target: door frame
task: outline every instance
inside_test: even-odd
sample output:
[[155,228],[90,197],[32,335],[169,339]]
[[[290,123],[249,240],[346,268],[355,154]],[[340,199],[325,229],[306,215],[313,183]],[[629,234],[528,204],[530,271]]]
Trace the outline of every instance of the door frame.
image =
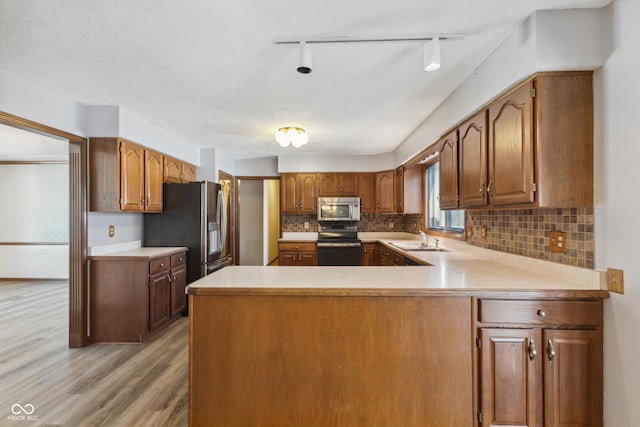
[[4,112],[0,111],[0,123],[9,126],[57,138],[66,139],[69,144],[69,330],[68,337],[69,347],[73,348],[84,347],[87,343],[87,333],[88,329],[87,320],[88,296],[87,275],[87,139],[61,130]]

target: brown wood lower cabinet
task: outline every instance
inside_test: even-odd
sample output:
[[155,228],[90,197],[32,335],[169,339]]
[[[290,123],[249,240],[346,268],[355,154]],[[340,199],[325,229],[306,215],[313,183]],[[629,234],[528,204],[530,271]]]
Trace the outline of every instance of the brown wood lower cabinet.
[[190,345],[189,426],[300,426],[366,427],[375,426],[442,426],[469,427],[473,425],[470,298],[461,297],[436,297],[432,298],[394,297],[287,295],[277,291],[268,295],[190,295]]
[[362,266],[373,266],[377,265],[376,260],[376,251],[377,243],[362,243]]
[[317,265],[316,244],[315,242],[279,242],[279,249],[278,264],[281,266],[313,266]]
[[479,357],[480,401],[478,417],[483,426],[603,426],[603,388],[602,301],[527,301],[482,299],[477,302],[479,323],[477,346]]
[[602,426],[603,400],[602,373],[602,301],[592,292],[587,296],[559,297],[552,292],[534,291],[530,298],[518,292],[482,292],[432,291],[404,296],[394,287],[395,296],[354,289],[327,290],[243,289],[237,294],[231,289],[191,289],[190,298],[191,311],[189,417],[191,427],[210,425],[212,419],[225,426],[433,426],[477,427],[502,426],[519,427]]
[[157,257],[123,256],[104,256],[92,257],[90,264],[90,338],[92,342],[141,342],[148,335],[182,313],[186,305],[186,252],[180,251],[173,254],[168,254]]

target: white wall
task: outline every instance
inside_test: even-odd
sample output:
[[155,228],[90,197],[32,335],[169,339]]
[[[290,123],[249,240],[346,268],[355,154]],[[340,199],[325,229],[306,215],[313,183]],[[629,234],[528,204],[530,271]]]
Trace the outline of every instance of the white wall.
[[300,172],[376,172],[385,170],[394,169],[394,156],[392,152],[384,154],[367,156],[282,156],[278,158],[278,163],[277,168],[280,173],[289,172],[295,173]]
[[244,176],[256,176],[269,177],[278,176],[278,162],[276,157],[264,157],[266,158],[246,159],[235,160],[234,164],[235,176],[241,177]]
[[640,343],[638,338],[640,329],[640,274],[639,253],[640,232],[638,225],[640,210],[640,199],[636,188],[640,180],[640,169],[637,162],[640,157],[640,144],[638,140],[637,123],[640,116],[638,80],[640,73],[640,56],[637,51],[640,38],[640,1],[616,0],[606,10],[606,20],[610,36],[604,39],[606,46],[605,53],[609,54],[605,64],[595,75],[595,185],[595,210],[596,268],[602,269],[608,267],[624,269],[625,295],[612,294],[605,304],[605,335],[604,340],[605,372],[605,425],[609,427],[630,427],[640,425]]
[[0,110],[17,116],[80,136],[84,136],[84,110],[82,105],[72,100],[68,99],[15,75],[0,69]]
[[[395,165],[400,164],[409,159],[437,140],[457,123],[493,99],[507,88],[537,71],[556,70],[592,69],[602,64],[602,50],[598,41],[603,38],[602,9],[590,9],[588,10],[571,10],[535,13],[519,26],[481,66],[415,130],[411,133],[395,152]],[[562,56],[568,51],[572,53],[567,56]]]

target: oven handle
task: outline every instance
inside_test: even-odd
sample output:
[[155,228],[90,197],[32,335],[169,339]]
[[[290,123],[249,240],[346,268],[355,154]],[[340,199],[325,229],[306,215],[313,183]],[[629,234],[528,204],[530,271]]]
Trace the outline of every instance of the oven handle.
[[318,242],[316,247],[329,247],[327,248],[334,247],[360,247],[361,243],[356,242],[352,243],[336,243]]

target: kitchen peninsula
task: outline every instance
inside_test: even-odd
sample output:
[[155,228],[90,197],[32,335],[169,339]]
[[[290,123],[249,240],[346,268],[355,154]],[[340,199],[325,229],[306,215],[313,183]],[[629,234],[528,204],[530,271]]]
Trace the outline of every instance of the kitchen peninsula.
[[190,311],[190,426],[206,425],[213,420],[224,426],[383,426],[392,425],[415,426],[478,426],[480,419],[491,424],[541,425],[543,416],[551,426],[555,420],[582,425],[602,425],[602,299],[607,297],[596,271],[560,266],[565,270],[546,270],[490,259],[477,251],[452,250],[425,254],[423,259],[432,266],[390,267],[229,267],[189,285]]

